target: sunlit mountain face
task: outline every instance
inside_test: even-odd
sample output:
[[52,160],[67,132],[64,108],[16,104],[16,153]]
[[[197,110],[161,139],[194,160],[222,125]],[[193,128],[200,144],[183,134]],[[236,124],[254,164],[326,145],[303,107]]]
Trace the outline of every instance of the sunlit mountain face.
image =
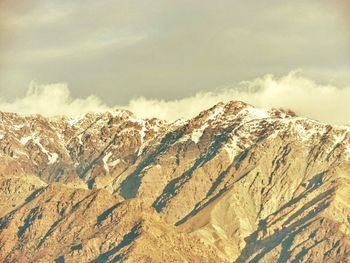
[[166,256],[174,261],[217,262],[285,261],[346,262],[349,256],[349,220],[350,128],[346,126],[332,126],[298,116],[292,111],[274,110],[264,111],[242,102],[233,101],[228,103],[220,103],[191,119],[168,122],[157,119],[141,119],[124,110],[82,115],[74,118],[62,117],[45,118],[37,115],[25,116],[9,113],[1,113],[1,200],[7,200],[1,204],[0,257],[9,262],[53,261],[78,262],[102,262],[127,261],[162,262]]

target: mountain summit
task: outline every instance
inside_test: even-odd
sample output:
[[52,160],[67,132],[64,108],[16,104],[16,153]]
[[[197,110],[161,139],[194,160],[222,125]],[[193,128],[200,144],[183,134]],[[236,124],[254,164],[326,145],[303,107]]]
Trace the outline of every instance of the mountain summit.
[[273,109],[266,111],[238,101],[220,103],[189,120],[179,120],[171,123],[157,119],[139,119],[130,112],[121,110],[102,113],[91,113],[73,118],[63,117],[45,118],[37,115],[23,116],[12,113],[0,113],[0,257],[3,262],[258,262],[349,262],[350,254],[350,128],[329,125],[297,116],[291,111]]

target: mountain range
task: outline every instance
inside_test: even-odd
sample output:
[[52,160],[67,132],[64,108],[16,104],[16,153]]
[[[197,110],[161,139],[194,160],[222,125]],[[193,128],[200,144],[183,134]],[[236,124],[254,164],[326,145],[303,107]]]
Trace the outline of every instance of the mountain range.
[[0,113],[0,258],[2,262],[251,262],[350,262],[350,127],[329,125],[313,120],[297,116],[293,111],[280,109],[262,110],[240,101],[234,101],[227,103],[220,103],[193,118],[169,122],[157,119],[140,119],[127,110],[87,114],[75,117],[45,117],[38,115],[25,116],[6,112]]

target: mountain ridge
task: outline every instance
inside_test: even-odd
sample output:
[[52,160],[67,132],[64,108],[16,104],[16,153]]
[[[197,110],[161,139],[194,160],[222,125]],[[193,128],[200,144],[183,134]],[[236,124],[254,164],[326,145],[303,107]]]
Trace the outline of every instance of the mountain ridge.
[[279,262],[346,262],[350,256],[350,201],[350,127],[334,126],[299,117],[289,110],[261,110],[243,102],[232,101],[228,103],[220,103],[191,119],[168,122],[157,119],[139,119],[130,112],[122,110],[102,113],[90,113],[74,118],[62,117],[22,116],[11,113],[0,113],[0,188],[2,192],[0,211],[0,257],[8,262],[40,260],[63,262],[75,262],[78,258],[83,262],[148,261],[161,262],[167,257],[175,262],[267,262],[272,260]]

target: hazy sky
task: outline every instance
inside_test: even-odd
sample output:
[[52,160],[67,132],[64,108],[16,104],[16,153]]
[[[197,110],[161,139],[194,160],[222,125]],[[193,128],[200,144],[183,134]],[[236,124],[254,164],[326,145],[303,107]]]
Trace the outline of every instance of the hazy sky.
[[346,19],[346,11],[350,6],[346,0],[295,0],[291,1],[271,0],[197,0],[130,0],[126,1],[110,0],[0,0],[0,98],[10,101],[26,94],[31,79],[43,84],[54,83],[67,83],[73,97],[85,97],[93,93],[109,105],[125,104],[133,98],[141,96],[162,99],[176,99],[194,95],[200,91],[209,91],[219,87],[236,83],[242,80],[250,80],[268,73],[282,76],[295,69],[302,69],[305,75],[322,84],[332,84],[341,87],[350,85],[350,21]]

